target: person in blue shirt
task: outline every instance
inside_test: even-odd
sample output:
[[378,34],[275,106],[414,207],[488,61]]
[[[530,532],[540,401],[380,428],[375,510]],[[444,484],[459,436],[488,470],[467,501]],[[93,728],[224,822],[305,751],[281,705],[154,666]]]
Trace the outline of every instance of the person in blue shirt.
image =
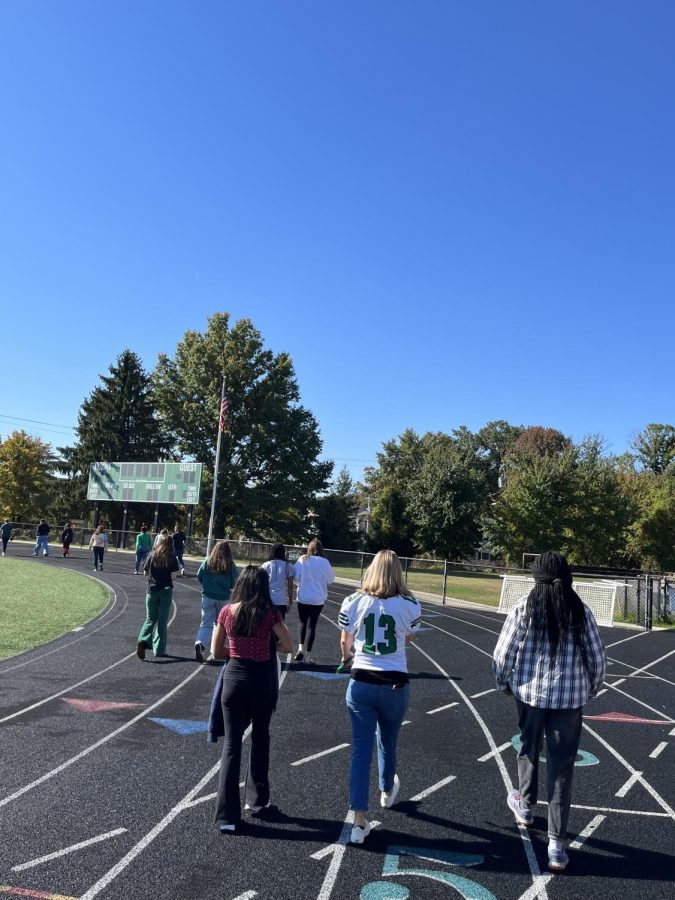
[[202,587],[202,616],[195,642],[195,657],[198,662],[204,662],[206,651],[211,645],[212,635],[219,613],[229,600],[231,591],[237,579],[239,572],[233,561],[228,541],[221,540],[214,545],[208,558],[203,561],[198,570],[197,577]]

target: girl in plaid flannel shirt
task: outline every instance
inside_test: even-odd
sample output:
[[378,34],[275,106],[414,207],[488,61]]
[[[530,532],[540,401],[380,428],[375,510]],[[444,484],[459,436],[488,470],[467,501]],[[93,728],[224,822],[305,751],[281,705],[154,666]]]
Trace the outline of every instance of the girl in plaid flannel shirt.
[[580,737],[583,707],[589,697],[594,697],[604,679],[606,663],[604,647],[593,614],[574,591],[568,562],[561,554],[551,551],[542,554],[532,566],[536,585],[529,594],[517,602],[505,621],[493,655],[493,669],[498,689],[515,696],[522,743],[518,756],[519,790],[508,794],[507,802],[520,825],[530,826],[534,820],[532,809],[537,803],[539,758],[545,733],[546,744],[548,800],[549,870],[556,872],[563,871],[568,862],[564,844],[570,807],[573,772]]

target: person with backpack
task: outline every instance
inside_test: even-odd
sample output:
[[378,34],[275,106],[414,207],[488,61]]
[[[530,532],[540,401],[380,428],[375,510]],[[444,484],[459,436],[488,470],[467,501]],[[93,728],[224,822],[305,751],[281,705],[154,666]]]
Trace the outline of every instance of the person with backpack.
[[541,554],[532,566],[535,584],[531,591],[517,602],[505,620],[493,656],[493,671],[498,689],[515,698],[522,745],[517,755],[519,788],[507,794],[507,803],[519,824],[528,827],[533,824],[538,795],[538,768],[543,736],[546,741],[548,820],[548,869],[553,872],[563,872],[569,861],[565,844],[571,801],[574,766],[580,739],[583,708],[588,699],[595,696],[605,677],[606,663],[604,646],[593,614],[574,591],[572,575],[566,558],[557,552],[549,551]]
[[67,558],[69,555],[69,549],[74,537],[74,533],[72,523],[68,522],[62,531],[61,538],[63,553],[63,558]]
[[197,578],[202,586],[201,619],[195,642],[195,658],[200,663],[204,662],[206,651],[210,648],[213,631],[218,616],[225,605],[229,602],[230,594],[240,573],[233,561],[229,544],[225,539],[215,543],[208,558],[202,562],[197,572]]
[[272,546],[269,559],[260,566],[267,574],[269,578],[269,585],[272,602],[284,620],[292,605],[293,599],[293,588],[294,568],[293,564],[287,561],[285,548],[282,543],[277,543]]

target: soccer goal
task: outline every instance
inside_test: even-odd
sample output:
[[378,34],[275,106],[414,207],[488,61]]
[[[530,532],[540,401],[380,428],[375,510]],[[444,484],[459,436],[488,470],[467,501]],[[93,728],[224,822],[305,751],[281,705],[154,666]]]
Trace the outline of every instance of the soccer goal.
[[522,569],[525,570],[529,569],[536,560],[540,557],[541,553],[522,553]]
[[[616,600],[617,589],[620,585],[615,582],[583,582],[573,582],[573,587],[583,602],[591,609],[598,624],[609,626],[613,624],[614,611]],[[519,599],[529,593],[535,583],[533,578],[524,576],[503,576],[498,612],[508,613]]]

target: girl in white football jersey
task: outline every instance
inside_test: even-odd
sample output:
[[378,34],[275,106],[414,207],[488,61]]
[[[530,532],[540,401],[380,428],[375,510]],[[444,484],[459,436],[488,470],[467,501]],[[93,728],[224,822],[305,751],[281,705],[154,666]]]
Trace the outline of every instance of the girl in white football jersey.
[[338,618],[341,634],[342,664],[353,656],[350,681],[347,689],[346,702],[351,717],[353,738],[350,778],[350,806],[354,814],[351,843],[362,843],[371,830],[367,819],[370,773],[374,741],[377,734],[380,805],[385,808],[394,805],[400,788],[400,781],[396,772],[396,748],[398,735],[408,704],[409,693],[406,646],[419,626],[421,619],[421,604],[406,591],[400,561],[392,550],[379,551],[364,575],[361,590],[349,596],[343,601]]

